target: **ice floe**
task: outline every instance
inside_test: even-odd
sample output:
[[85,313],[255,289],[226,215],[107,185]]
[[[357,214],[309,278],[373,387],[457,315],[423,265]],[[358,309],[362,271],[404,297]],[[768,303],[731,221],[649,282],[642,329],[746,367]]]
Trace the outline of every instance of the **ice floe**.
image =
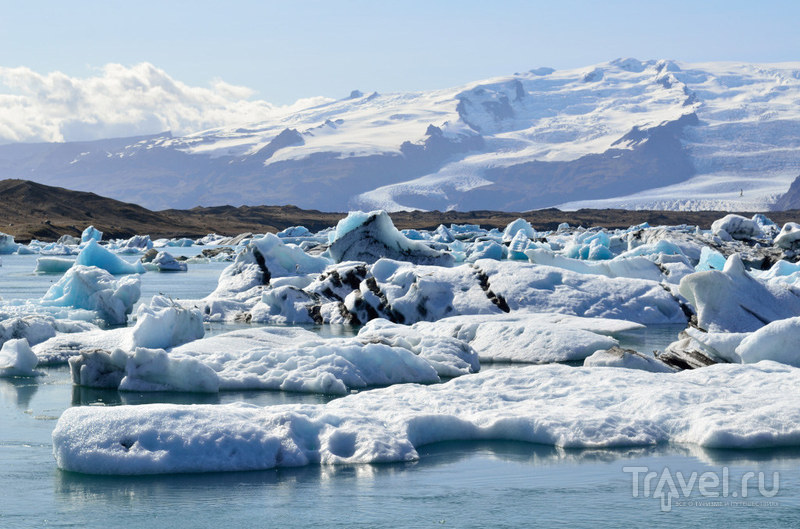
[[441,441],[489,439],[520,441],[568,447],[646,446],[661,443],[684,443],[717,448],[750,448],[800,445],[800,369],[766,361],[749,365],[719,364],[704,369],[674,373],[652,373],[630,369],[588,368],[553,365],[493,370],[433,386],[401,385],[359,393],[321,405],[288,405],[263,408],[245,404],[185,406],[164,404],[106,407],[72,407],[62,414],[53,433],[54,456],[60,469],[95,474],[145,474],[252,470],[316,464],[379,463],[416,460],[420,446]]
[[98,267],[114,275],[145,273],[145,269],[140,262],[130,263],[102,246],[95,240],[91,238],[84,246],[76,258],[75,263],[77,265]]
[[[345,394],[354,389],[408,382],[434,383],[440,381],[440,375],[450,377],[471,373],[479,369],[477,356],[468,344],[452,338],[427,337],[410,329],[385,322],[396,327],[388,329],[380,325],[366,327],[362,334],[351,338],[322,338],[312,332],[296,327],[268,327],[235,331],[187,343],[162,354],[155,350],[138,348],[132,351],[87,351],[69,359],[74,380],[83,385],[101,384],[107,388],[116,380],[120,389],[147,390],[147,382],[156,390],[203,391],[261,389],[338,394]],[[215,376],[216,384],[210,384],[208,372],[195,381],[189,376],[200,371],[196,364],[207,367]],[[165,369],[174,361],[181,366],[173,370]],[[174,380],[170,378],[170,372],[181,378]],[[147,361],[159,367],[147,367]],[[133,379],[137,380],[136,386],[130,385]]]

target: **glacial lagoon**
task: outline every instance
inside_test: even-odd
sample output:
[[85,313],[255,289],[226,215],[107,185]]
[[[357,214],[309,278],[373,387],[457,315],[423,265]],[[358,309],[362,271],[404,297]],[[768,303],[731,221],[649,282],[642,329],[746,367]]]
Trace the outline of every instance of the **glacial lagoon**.
[[[264,407],[294,403],[323,404],[334,396],[272,391],[233,391],[208,394],[162,392],[144,393],[73,387],[67,366],[44,367],[44,377],[0,379],[0,491],[0,527],[106,527],[123,523],[127,527],[241,527],[260,526],[307,527],[314,524],[329,527],[472,527],[569,526],[618,527],[634,523],[670,527],[746,526],[786,527],[800,516],[800,449],[714,450],[687,445],[602,449],[567,449],[519,442],[489,441],[435,443],[420,448],[418,461],[391,464],[315,466],[260,471],[142,476],[93,476],[59,470],[54,463],[51,433],[60,414],[68,407],[134,405],[161,402],[180,404],[226,404],[241,401]],[[226,262],[190,265],[189,272],[180,275],[149,273],[142,275],[142,302],[159,293],[178,298],[200,298],[212,291]],[[58,276],[33,274],[36,256],[4,256],[0,274],[0,294],[6,300],[40,298]],[[657,483],[664,478],[666,469],[673,479],[704,474],[727,478],[727,490],[710,487],[702,494],[697,482],[664,505],[665,496],[654,494]],[[628,334],[621,344],[642,350],[664,347],[679,330],[675,326],[655,326]],[[757,478],[748,481],[748,498],[741,498],[741,477],[749,471],[765,477],[763,496]],[[245,326],[244,324],[206,324],[207,335]],[[657,474],[646,492],[643,474],[635,475],[633,469],[644,469]],[[484,364],[483,370],[516,369],[515,364]],[[181,249],[175,254],[195,255],[197,247]],[[342,332],[320,327],[319,332]],[[772,477],[778,472],[777,488]],[[639,481],[636,495],[634,477]]]

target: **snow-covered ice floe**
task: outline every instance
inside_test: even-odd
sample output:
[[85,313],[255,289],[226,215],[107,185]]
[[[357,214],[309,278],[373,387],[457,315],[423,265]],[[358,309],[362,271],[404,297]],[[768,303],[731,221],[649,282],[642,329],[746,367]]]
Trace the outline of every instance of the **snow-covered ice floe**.
[[800,369],[771,362],[748,365],[722,364],[680,373],[652,373],[636,370],[608,368],[577,368],[553,365],[493,370],[433,386],[401,385],[359,393],[321,405],[295,405],[260,407],[245,404],[185,406],[162,404],[134,406],[68,408],[61,416],[53,433],[54,456],[60,469],[95,474],[145,474],[251,470],[319,464],[376,463],[416,460],[420,446],[441,441],[493,439],[530,442],[567,447],[641,446],[662,443],[684,443],[717,448],[752,448],[800,445]]
[[439,336],[450,336],[468,342],[477,353],[482,362],[504,362],[543,363],[582,360],[596,351],[609,349],[620,344],[613,336],[628,331],[645,328],[639,324],[627,321],[601,318],[587,318],[551,313],[518,313],[507,314],[454,316],[433,322],[420,322],[413,325],[414,329],[426,335]]
[[138,347],[129,351],[89,349],[69,359],[74,382],[80,385],[140,391],[185,391],[210,392],[247,389],[278,390],[332,394],[345,394],[354,389],[408,382],[434,383],[441,381],[440,376],[452,377],[479,371],[478,357],[468,344],[454,338],[430,336],[419,333],[410,328],[388,322],[377,322],[366,327],[354,338],[321,338],[315,333],[298,327],[273,327],[239,330],[188,343],[173,348],[168,352]]

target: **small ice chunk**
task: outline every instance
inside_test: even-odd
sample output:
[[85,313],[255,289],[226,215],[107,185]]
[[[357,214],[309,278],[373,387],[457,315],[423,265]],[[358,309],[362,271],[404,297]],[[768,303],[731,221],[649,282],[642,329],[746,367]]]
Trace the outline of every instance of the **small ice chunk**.
[[38,358],[31,349],[25,337],[20,339],[12,339],[5,342],[0,350],[0,378],[6,377],[23,376],[35,376],[43,374],[34,370],[38,362]]
[[66,258],[44,256],[37,258],[37,265],[34,271],[37,274],[62,274],[71,268],[75,264],[75,260]]
[[584,360],[584,366],[589,367],[613,367],[642,370],[644,371],[668,373],[675,371],[654,356],[628,349],[624,349],[619,347],[613,347],[607,350],[598,350]]
[[163,296],[154,296],[148,308],[141,304],[136,314],[137,322],[132,331],[132,347],[161,348],[168,348],[195,340],[203,338],[204,334],[202,315],[199,310],[185,308]]
[[90,225],[82,233],[81,238],[81,242],[85,243],[93,240],[97,242],[102,240],[103,233]]

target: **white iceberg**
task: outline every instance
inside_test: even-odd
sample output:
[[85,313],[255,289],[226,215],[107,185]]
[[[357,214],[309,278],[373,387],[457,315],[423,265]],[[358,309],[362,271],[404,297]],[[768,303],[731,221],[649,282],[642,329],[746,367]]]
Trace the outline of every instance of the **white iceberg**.
[[0,232],[0,254],[12,254],[16,252],[21,245],[15,242],[13,236],[11,235]]
[[712,233],[727,241],[728,237],[739,240],[749,240],[763,237],[763,233],[759,224],[754,220],[735,214],[729,214],[724,217],[713,222],[711,226]]
[[136,324],[133,328],[131,335],[131,346],[155,349],[162,348],[168,348],[195,340],[203,338],[204,332],[202,315],[199,310],[187,309],[162,296],[153,296],[149,307],[142,305],[138,308],[136,315]]
[[34,369],[38,362],[38,357],[34,354],[25,338],[8,340],[3,344],[0,350],[0,378],[20,376],[35,376],[43,374]]
[[694,273],[683,278],[680,283],[679,291],[696,310],[698,326],[702,329],[713,332],[744,332],[753,331],[773,321],[788,318],[800,313],[800,292],[783,284],[762,282],[748,274],[738,254],[733,254],[728,258],[722,271],[713,270]]
[[800,224],[792,222],[789,222],[784,225],[779,233],[774,240],[774,244],[779,247],[788,250],[795,249],[798,245],[798,241],[800,241]]
[[157,252],[157,255],[149,263],[142,265],[146,268],[156,270],[160,272],[185,272],[189,269],[186,261],[181,261],[177,260],[169,252]]
[[743,363],[754,363],[763,360],[771,360],[796,367],[800,367],[800,317],[792,317],[770,323],[743,338],[735,350],[736,353]]
[[536,232],[532,226],[526,219],[518,218],[507,225],[503,232],[502,241],[507,243],[511,241],[521,233],[528,239],[532,239],[536,237]]
[[75,260],[66,258],[56,257],[48,257],[46,256],[37,258],[37,265],[33,273],[42,274],[63,274],[75,264]]
[[62,414],[53,433],[53,450],[59,469],[92,474],[145,474],[254,470],[290,466],[415,461],[420,447],[434,442],[490,439],[527,442],[568,447],[652,446],[661,443],[686,443],[715,448],[756,448],[800,445],[800,369],[769,362],[748,365],[722,364],[699,370],[670,373],[653,373],[629,369],[588,368],[553,365],[493,370],[433,386],[400,385],[347,396],[324,405],[292,405],[260,407],[245,404],[184,406],[164,404],[104,407],[71,407]]
[[71,357],[69,363],[73,383],[82,386],[144,392],[155,391],[169,391],[215,393],[219,388],[219,381],[215,372],[209,367],[194,359],[188,358],[173,358],[162,349],[152,349],[137,347],[130,353],[116,348],[110,353],[103,351],[94,351]]

